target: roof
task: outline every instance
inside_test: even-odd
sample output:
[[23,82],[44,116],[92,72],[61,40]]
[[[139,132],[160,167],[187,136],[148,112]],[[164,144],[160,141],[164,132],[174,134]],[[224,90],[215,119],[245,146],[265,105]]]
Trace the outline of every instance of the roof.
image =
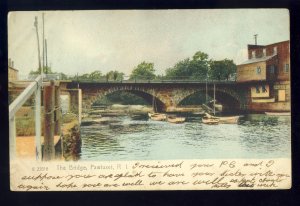
[[266,61],[276,56],[278,54],[274,54],[270,56],[267,56],[259,58],[253,58],[246,61],[238,65],[242,65],[254,63]]
[[16,71],[20,71],[19,70],[14,68],[10,66],[8,68]]

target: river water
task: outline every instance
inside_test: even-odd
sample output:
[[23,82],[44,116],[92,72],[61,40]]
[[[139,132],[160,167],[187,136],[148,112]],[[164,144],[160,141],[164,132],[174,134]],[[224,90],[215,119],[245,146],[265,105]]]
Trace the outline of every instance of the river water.
[[149,160],[182,159],[205,159],[238,158],[289,158],[291,155],[291,124],[290,117],[274,117],[261,114],[254,114],[241,117],[238,124],[231,124],[209,125],[203,124],[200,117],[188,117],[186,122],[182,124],[175,124],[150,120],[143,118],[135,120],[128,116],[116,117],[112,119],[118,123],[97,124],[86,126],[81,126],[82,147],[81,156],[81,160],[95,160],[99,161],[118,160]]

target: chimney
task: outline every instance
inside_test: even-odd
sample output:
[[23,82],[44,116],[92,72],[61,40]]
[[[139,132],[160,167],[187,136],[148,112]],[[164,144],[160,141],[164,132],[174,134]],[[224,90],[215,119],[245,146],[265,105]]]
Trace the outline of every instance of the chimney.
[[14,61],[11,62],[11,67],[14,68]]
[[257,38],[258,34],[255,34],[254,37],[255,41],[255,45],[257,45]]
[[8,66],[11,67],[11,58],[9,58],[8,61]]

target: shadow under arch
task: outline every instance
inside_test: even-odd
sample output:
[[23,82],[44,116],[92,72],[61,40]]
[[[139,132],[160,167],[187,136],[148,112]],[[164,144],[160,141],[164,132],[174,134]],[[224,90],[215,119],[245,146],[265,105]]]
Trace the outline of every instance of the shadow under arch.
[[[223,105],[223,111],[226,112],[234,112],[242,110],[241,106],[241,102],[237,94],[232,91],[227,91],[223,89],[216,89],[215,92],[216,101]],[[186,96],[178,103],[178,106],[182,106],[189,105],[187,101],[189,99],[194,99],[191,97],[195,97],[197,96],[202,98],[202,102],[201,100],[198,104],[195,104],[195,100],[191,103],[195,105],[200,105],[205,103],[206,90],[204,89],[199,89],[191,94]],[[212,90],[210,87],[207,91],[208,99],[209,100],[213,100],[214,92],[213,88]]]
[[[161,112],[166,110],[166,106],[165,105],[158,97],[154,96],[151,94],[147,92],[143,91],[135,90],[131,90],[123,89],[121,90],[117,90],[105,92],[105,93],[97,97],[97,99],[100,99],[104,97],[105,95],[106,97],[108,96],[115,93],[119,93],[123,92],[133,94],[144,99],[146,102],[154,108],[153,102],[154,104],[155,102],[155,107],[157,112]],[[133,103],[132,105],[134,105]]]

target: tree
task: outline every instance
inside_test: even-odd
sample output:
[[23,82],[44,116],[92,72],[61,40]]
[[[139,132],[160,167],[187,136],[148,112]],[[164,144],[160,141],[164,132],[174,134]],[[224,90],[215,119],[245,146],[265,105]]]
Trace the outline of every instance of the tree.
[[230,77],[236,73],[236,66],[233,61],[234,60],[223,59],[225,60],[216,61],[212,61],[210,67],[210,71],[209,73],[210,79],[219,80],[229,80]]
[[96,71],[98,70],[91,72],[88,76],[89,79],[92,80],[97,80],[101,79],[102,75],[101,71]]
[[194,79],[199,79],[204,80],[207,78],[208,70],[209,72],[210,61],[208,58],[208,54],[204,53],[200,51],[199,51],[195,53],[192,60],[191,59],[190,66],[191,78]]
[[[43,72],[43,73],[48,74],[53,74],[51,67],[47,66],[48,67],[44,67]],[[41,74],[41,69],[39,68],[36,70],[35,71],[31,70],[29,74],[32,75]]]
[[154,64],[152,63],[148,63],[144,61],[145,62],[140,63],[139,65],[135,67],[130,76],[130,79],[143,79],[150,80],[155,79],[156,75],[153,73],[155,72],[154,68]]
[[116,71],[109,71],[106,75],[107,80],[109,80],[120,81],[124,79],[124,75],[126,75],[122,72],[119,72],[115,70]]
[[187,59],[181,61],[175,64],[175,66],[166,70],[166,77],[168,78],[185,79],[190,77],[191,73],[189,70],[190,62],[190,61],[187,57]]
[[197,51],[191,59],[188,58],[181,61],[175,64],[175,66],[166,70],[166,76],[167,78],[186,79],[206,79],[207,74],[209,69],[209,64],[210,62],[207,54],[200,51]]

